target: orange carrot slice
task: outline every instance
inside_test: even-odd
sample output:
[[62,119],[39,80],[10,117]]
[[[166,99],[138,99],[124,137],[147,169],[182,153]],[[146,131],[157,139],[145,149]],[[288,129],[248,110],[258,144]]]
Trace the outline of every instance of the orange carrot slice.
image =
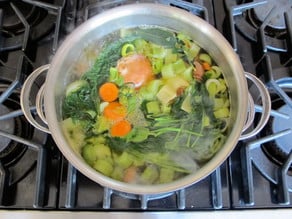
[[105,82],[107,83],[102,84],[99,89],[99,93],[100,97],[103,101],[110,102],[115,101],[118,97],[119,90],[117,86],[113,83],[109,82]]
[[103,113],[106,118],[112,120],[116,121],[124,119],[126,117],[127,111],[126,107],[119,103],[120,102],[115,101],[114,102],[110,102],[104,109]]
[[130,122],[129,122],[126,120],[121,120],[115,123],[111,126],[110,131],[111,136],[116,137],[122,137],[126,135],[130,132],[132,128]]
[[211,67],[209,63],[205,62],[203,62],[202,65],[204,70],[206,71],[211,70]]

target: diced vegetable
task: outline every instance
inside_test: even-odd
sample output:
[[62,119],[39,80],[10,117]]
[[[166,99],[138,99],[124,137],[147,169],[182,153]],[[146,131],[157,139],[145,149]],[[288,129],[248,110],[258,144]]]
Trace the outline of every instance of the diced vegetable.
[[214,111],[214,116],[217,118],[228,118],[230,115],[229,109],[226,107],[222,108],[219,109]]
[[178,77],[173,77],[168,79],[166,82],[166,84],[170,86],[170,88],[171,86],[173,90],[178,91],[176,90],[182,87],[185,88],[189,86],[189,83],[181,77],[176,76]]
[[111,126],[110,131],[110,135],[113,137],[122,137],[127,135],[131,130],[132,129],[131,124],[129,121],[125,120],[121,120],[116,122]]
[[146,103],[147,112],[150,114],[157,114],[161,112],[160,107],[160,105],[158,101],[151,101]]
[[133,164],[133,156],[132,156],[128,153],[125,151],[119,156],[118,156],[116,160],[115,160],[118,165],[119,166],[123,168],[124,169],[128,168],[129,167]]
[[118,102],[111,102],[104,108],[103,115],[108,119],[113,120],[115,121],[120,120],[125,118],[127,113],[127,109],[123,105]]
[[66,139],[72,147],[76,152],[80,153],[81,147],[83,143],[85,137],[85,133],[83,132],[82,125],[80,122],[81,121],[73,121],[72,118],[68,118],[64,120],[63,119],[61,126],[62,124],[62,129],[64,133]]
[[108,176],[110,176],[112,173],[114,169],[113,167],[112,160],[110,159],[101,159],[97,160],[93,165],[93,168],[105,175]]
[[177,96],[176,91],[171,85],[167,84],[163,86],[159,91],[156,96],[157,96],[158,100],[163,104],[161,105],[167,105]]
[[192,110],[191,99],[191,95],[188,94],[185,98],[181,106],[181,109],[188,113],[190,113]]
[[133,54],[135,50],[135,46],[134,45],[130,43],[127,43],[122,46],[121,53],[122,57],[124,57],[128,55]]

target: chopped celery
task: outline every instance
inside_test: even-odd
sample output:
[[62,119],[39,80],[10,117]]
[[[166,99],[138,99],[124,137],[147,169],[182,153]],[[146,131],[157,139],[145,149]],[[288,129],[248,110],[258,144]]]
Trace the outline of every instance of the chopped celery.
[[151,54],[150,53],[150,49],[149,45],[147,41],[143,39],[138,39],[134,41],[134,43],[137,53],[141,53],[147,55]]
[[174,77],[184,72],[187,68],[185,63],[182,59],[178,59],[176,62],[168,64],[163,66],[161,70],[162,77],[165,79],[169,78]]
[[157,114],[161,112],[160,105],[158,101],[149,101],[151,102],[147,102],[146,105],[147,112],[150,114]]
[[199,53],[201,49],[201,47],[196,44],[197,43],[191,42],[189,48],[186,48],[186,52],[185,50],[187,56],[189,60],[193,60]]
[[157,80],[152,80],[152,81],[148,83],[147,88],[147,89],[149,92],[155,94],[153,95],[157,94],[158,91],[160,87],[163,83],[160,79],[155,79]]
[[166,54],[166,49],[163,47],[159,45],[155,44],[151,44],[152,52],[152,57],[157,58],[164,58]]
[[139,95],[145,100],[151,100],[155,99],[158,92],[160,88],[163,84],[162,80],[158,79],[150,81],[146,87],[142,87],[139,92]]
[[194,42],[187,36],[181,33],[180,32],[177,36],[178,39],[184,43],[183,49],[184,49],[185,54],[186,54],[189,61],[192,61],[199,53],[201,49],[199,45],[198,45]]
[[163,59],[159,58],[153,58],[151,59],[152,69],[153,73],[156,74],[160,73],[162,69],[163,65]]
[[178,55],[174,53],[173,54],[171,49],[168,49],[164,52],[166,52],[165,56],[164,61],[166,65],[171,63],[175,63],[173,62],[177,61]]
[[179,75],[183,77],[182,78],[189,82],[189,83],[193,81],[193,67],[191,66],[188,67]]
[[183,73],[186,69],[186,65],[184,61],[181,59],[179,59],[171,65],[173,65],[173,71],[174,71],[176,75]]
[[168,65],[164,65],[161,70],[162,78],[166,79],[169,78],[174,77],[176,73],[175,72],[173,66],[173,64],[166,64]]
[[217,118],[225,118],[229,117],[230,113],[229,108],[225,107],[224,108],[220,108],[220,109],[214,111],[214,116]]

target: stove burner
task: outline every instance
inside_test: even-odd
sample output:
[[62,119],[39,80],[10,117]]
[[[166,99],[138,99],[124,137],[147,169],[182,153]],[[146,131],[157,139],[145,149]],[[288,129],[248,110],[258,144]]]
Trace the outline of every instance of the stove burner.
[[[10,0],[9,2],[5,4],[0,8],[2,8],[4,13],[2,14],[4,15],[3,24],[2,23],[4,33],[9,34],[7,35],[13,36],[24,32],[24,26],[23,24],[16,14],[14,9],[12,8],[10,4]],[[14,4],[21,12],[27,22],[32,25],[36,24],[38,20],[39,20],[41,15],[41,11],[39,10],[34,6],[24,3],[20,1],[16,1],[18,2],[13,2],[13,6]]]
[[[281,131],[281,130],[291,128],[292,120],[292,109],[287,105],[283,105],[282,107],[278,109],[278,111],[287,115],[289,115],[289,119],[285,119],[280,117],[275,117],[272,125],[272,129],[274,133]],[[277,144],[282,150],[284,153],[289,154],[292,148],[291,139],[292,139],[292,135],[291,134],[275,140]]]
[[[291,1],[285,0],[281,0],[277,1],[269,0],[255,1],[245,0],[237,2],[232,0],[225,0],[226,7],[229,11],[232,37],[232,44],[236,51],[237,47],[237,43],[235,37],[235,28],[245,37],[250,40],[255,42],[264,41],[266,48],[272,51],[287,52],[288,48],[285,40],[289,37],[289,27],[288,23],[289,17],[285,15],[291,14],[292,10],[292,6]],[[260,32],[263,28],[263,35],[260,34]]]
[[[275,115],[276,116],[271,117],[266,127],[263,131],[262,136],[266,136],[271,135],[274,133],[278,133],[284,130],[292,128],[292,110],[290,106],[286,104],[282,99],[273,97],[271,94],[272,102],[272,108],[280,113],[287,116],[287,118]],[[292,138],[292,134],[288,134],[281,137],[275,139],[262,145],[262,149],[268,158],[277,165],[282,166],[287,160],[292,149],[292,145],[290,142]],[[292,94],[290,93],[289,97]],[[292,166],[290,169],[292,170]]]
[[[0,136],[0,159],[2,164],[6,166],[10,166],[19,160],[23,155],[27,148],[27,145],[20,144],[15,141],[13,141],[8,138]],[[32,134],[33,134],[33,130],[30,124],[25,120],[24,116],[18,116],[18,117],[2,120],[0,122],[0,130],[5,132],[9,134],[20,136],[26,138],[31,138]],[[0,105],[0,115],[4,115],[12,111],[20,109],[19,96],[19,92],[15,91]],[[4,92],[9,86],[5,84],[0,84],[0,94]]]
[[262,23],[266,20],[265,19],[269,16],[269,13],[273,13],[268,23],[268,26],[276,30],[285,30],[286,28],[284,16],[283,16],[285,12],[290,13],[292,12],[292,6],[291,1],[283,0],[276,0],[278,1],[271,0],[267,0],[267,4],[264,5],[259,7],[256,7],[252,10],[255,18]]
[[[14,131],[15,126],[14,123],[13,119],[8,119],[4,121],[1,121],[0,126],[0,130],[3,131],[8,132],[6,133],[12,134]],[[10,142],[10,139],[0,136],[0,152],[2,152],[7,146]],[[2,105],[0,105],[0,115],[4,115],[10,112],[10,111],[6,106]]]
[[[11,0],[13,1],[0,1],[0,34],[2,37],[0,51],[9,51],[18,49],[22,47],[23,51],[26,48],[28,41],[35,41],[45,37],[55,28],[55,33],[57,28],[59,30],[61,15],[61,6],[53,6],[53,4],[59,4],[61,3],[54,2],[58,0],[45,0],[39,1],[25,0],[21,0],[17,1]],[[64,1],[66,0],[59,0]]]

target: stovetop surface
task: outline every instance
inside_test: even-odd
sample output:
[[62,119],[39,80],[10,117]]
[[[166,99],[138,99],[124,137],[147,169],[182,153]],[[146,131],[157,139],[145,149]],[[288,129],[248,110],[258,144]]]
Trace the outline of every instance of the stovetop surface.
[[[21,1],[0,1],[0,69],[0,102],[11,109],[7,112],[16,114],[12,117],[15,121],[18,132],[16,136],[10,129],[4,130],[0,125],[0,136],[2,144],[13,144],[7,149],[0,146],[0,210],[17,210],[98,211],[102,212],[106,211],[175,211],[218,210],[288,208],[292,208],[292,192],[291,173],[289,169],[281,175],[282,169],[278,167],[284,164],[291,166],[288,159],[290,151],[281,154],[276,159],[281,165],[269,158],[262,159],[261,156],[267,157],[263,149],[263,145],[256,141],[270,135],[270,128],[265,128],[263,132],[254,138],[239,142],[232,154],[216,171],[201,181],[181,191],[166,194],[158,199],[148,197],[146,205],[141,201],[144,197],[113,192],[109,197],[104,197],[109,188],[104,188],[88,179],[69,164],[59,151],[51,136],[34,129],[25,119],[21,112],[18,97],[22,84],[31,71],[42,65],[49,63],[54,55],[58,47],[69,33],[89,17],[104,10],[108,7],[115,7],[124,3],[143,2],[152,2],[154,1],[141,1],[49,0],[37,1],[23,0]],[[291,4],[286,1],[281,1],[282,6],[287,4],[287,14],[282,7],[279,15],[267,12],[266,4],[272,4],[278,1],[265,1],[195,0],[191,1],[163,0],[155,2],[183,8],[205,19],[219,30],[228,40],[239,56],[245,71],[249,72],[257,76],[265,83],[271,93],[272,101],[278,103],[271,107],[277,111],[280,105],[285,104],[289,106],[291,87],[284,82],[277,82],[281,78],[291,78],[292,67],[291,46]],[[288,98],[279,102],[279,97],[284,97],[278,87],[285,89]],[[22,16],[28,23],[32,22],[31,27],[27,30],[21,20]],[[0,121],[10,121],[3,118],[6,109],[0,109]],[[261,173],[261,165],[265,166],[266,162],[270,162],[265,173]],[[276,142],[272,139],[263,143],[269,148],[269,142]],[[12,140],[1,137],[8,133]],[[38,90],[42,84],[36,84],[34,89]],[[271,116],[271,124],[278,116]],[[13,17],[13,13],[17,14],[18,20]],[[7,156],[10,151],[15,155]],[[263,18],[261,14],[266,14],[267,18]],[[261,29],[261,24],[266,26]],[[250,86],[251,92],[254,87]]]

